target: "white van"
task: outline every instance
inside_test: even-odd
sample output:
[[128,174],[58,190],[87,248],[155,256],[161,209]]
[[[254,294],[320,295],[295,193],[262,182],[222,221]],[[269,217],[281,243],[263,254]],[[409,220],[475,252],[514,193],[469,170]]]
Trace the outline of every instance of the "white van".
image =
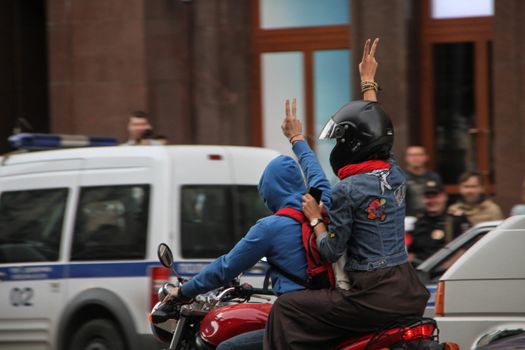
[[440,330],[440,341],[453,341],[459,344],[461,349],[471,349],[476,347],[481,339],[502,329],[512,330],[525,328],[525,216],[514,216],[509,218],[478,241],[448,269],[439,281],[436,296],[435,317]]
[[[277,152],[260,148],[212,146],[123,146],[41,151],[0,157],[0,349],[153,349],[162,347],[151,335],[147,319],[151,306],[156,300],[156,288],[169,278],[169,272],[158,263],[156,249],[160,242],[167,242],[174,252],[178,273],[191,277],[210,261],[228,251],[259,218],[269,214],[258,194],[256,186],[264,168]],[[264,269],[257,265],[246,277],[251,284],[264,279]]]

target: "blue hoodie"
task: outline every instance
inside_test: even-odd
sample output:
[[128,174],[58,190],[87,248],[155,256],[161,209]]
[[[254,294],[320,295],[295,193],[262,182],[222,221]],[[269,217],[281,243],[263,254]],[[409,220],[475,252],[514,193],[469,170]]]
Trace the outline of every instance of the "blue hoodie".
[[[182,292],[186,297],[191,297],[219,287],[229,282],[241,273],[249,269],[264,257],[273,264],[298,277],[306,279],[306,259],[301,237],[301,225],[291,218],[273,215],[259,220],[233,248],[230,252],[220,257],[205,268],[191,280],[182,286]],[[302,196],[307,190],[301,171],[297,163],[290,157],[281,155],[271,161],[265,169],[259,183],[259,191],[267,207],[274,213],[280,209],[286,207],[301,210]],[[299,141],[294,144],[293,149],[298,158],[302,169],[307,179],[308,187],[316,187],[323,191],[322,200],[326,208],[329,209],[331,193],[330,185],[317,159],[305,141]],[[277,295],[305,288],[293,282],[272,269],[271,275],[273,284],[272,288]]]

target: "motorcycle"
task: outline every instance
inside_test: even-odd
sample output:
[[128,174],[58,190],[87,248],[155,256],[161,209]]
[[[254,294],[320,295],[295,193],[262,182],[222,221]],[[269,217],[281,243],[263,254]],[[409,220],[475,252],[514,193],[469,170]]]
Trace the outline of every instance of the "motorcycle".
[[[215,290],[195,297],[190,304],[178,304],[169,298],[170,292],[173,288],[179,287],[188,280],[177,275],[173,268],[178,280],[174,283],[167,283],[160,287],[158,293],[159,302],[154,306],[150,314],[149,319],[153,333],[158,339],[169,345],[168,350],[211,350],[216,348],[220,343],[233,337],[251,331],[264,329],[271,307],[271,297],[275,297],[271,290],[256,288],[248,284],[240,284],[238,280]],[[460,350],[456,343],[439,343],[438,338],[439,331],[435,321],[428,318],[406,318],[391,326],[373,333],[345,339],[336,346],[336,350]],[[169,247],[162,242],[158,249],[159,260],[164,267],[172,269],[173,261],[173,256]],[[251,299],[259,299],[263,301],[255,302]]]

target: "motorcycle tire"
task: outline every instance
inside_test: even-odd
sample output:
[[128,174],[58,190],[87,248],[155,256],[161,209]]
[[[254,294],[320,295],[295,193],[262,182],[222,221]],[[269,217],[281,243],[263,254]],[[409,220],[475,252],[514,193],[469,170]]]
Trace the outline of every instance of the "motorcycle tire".
[[125,350],[125,344],[121,333],[116,325],[112,321],[105,319],[93,319],[81,325],[74,334],[70,341],[68,349],[71,350]]

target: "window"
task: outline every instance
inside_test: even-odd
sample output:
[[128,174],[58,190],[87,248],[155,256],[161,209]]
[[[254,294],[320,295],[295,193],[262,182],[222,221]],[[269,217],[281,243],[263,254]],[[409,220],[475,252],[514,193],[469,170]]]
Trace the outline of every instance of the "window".
[[256,186],[201,185],[187,185],[182,187],[181,196],[181,235],[182,255],[186,258],[215,258],[226,253],[246,234],[249,229],[260,218],[271,214],[265,206],[258,193]]
[[67,189],[50,189],[4,192],[0,196],[0,262],[22,262],[45,261],[54,261],[58,260],[63,223],[68,191]]
[[[493,183],[494,171],[492,164],[492,58],[492,17],[488,15],[484,17],[467,17],[467,12],[462,12],[462,18],[449,18],[439,19],[432,17],[438,3],[446,3],[451,1],[423,0],[421,8],[422,18],[421,25],[421,101],[420,105],[421,127],[420,138],[412,142],[424,144],[431,156],[431,165],[442,175],[448,193],[458,193],[457,179],[464,170],[477,170],[483,175],[487,183]],[[477,0],[467,5],[456,1],[452,7],[458,9],[465,5],[466,7],[479,8],[481,3],[491,3],[491,1]],[[493,192],[493,187],[488,185],[488,191]]]
[[319,26],[349,24],[350,20],[350,9],[348,0],[259,0],[261,28],[268,29],[300,27]]
[[437,19],[454,18],[477,17],[490,16],[494,16],[494,0],[470,0],[466,1],[448,0],[432,0],[431,14],[433,18]]
[[[312,148],[317,152],[320,159],[324,159],[332,145],[324,143],[316,143],[319,126],[325,122],[345,103],[351,99],[351,86],[350,73],[351,61],[350,38],[350,2],[346,0],[256,0],[252,13],[252,37],[253,64],[255,68],[253,93],[255,125],[260,126],[252,129],[254,144],[271,148],[285,154],[292,154],[287,140],[283,137],[279,128],[283,115],[284,99],[297,97],[298,116],[303,120],[303,132]],[[326,161],[322,165],[329,175],[332,171]]]
[[334,184],[338,181],[330,165],[329,159],[331,151],[335,145],[335,140],[324,140],[320,141],[318,137],[327,121],[336,113],[339,108],[351,100],[352,92],[350,81],[351,55],[351,50],[345,49],[338,50],[322,50],[314,51],[313,56],[313,67],[314,81],[313,91],[314,113],[314,129],[312,137],[315,142],[314,146],[319,160],[327,177]]
[[473,142],[473,137],[469,132],[476,127],[474,104],[474,45],[471,41],[466,43],[446,43],[433,45],[434,79],[434,120],[436,160],[436,169],[442,176],[445,183],[454,184],[462,173],[468,169],[473,170],[477,169],[476,154],[476,146]]
[[86,187],[81,189],[75,222],[74,236],[71,256],[71,260],[77,261],[96,260],[118,260],[141,259],[145,257],[149,211],[149,205],[150,185],[127,185],[122,186]]

